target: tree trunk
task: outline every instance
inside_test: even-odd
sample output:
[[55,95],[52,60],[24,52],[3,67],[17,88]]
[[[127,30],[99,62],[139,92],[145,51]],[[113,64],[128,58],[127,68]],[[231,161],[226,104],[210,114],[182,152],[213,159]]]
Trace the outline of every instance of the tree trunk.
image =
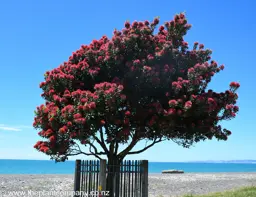
[[108,158],[108,162],[107,166],[108,170],[106,184],[106,191],[109,191],[109,197],[119,197],[119,193],[120,179],[120,165],[122,161],[118,156],[113,156]]

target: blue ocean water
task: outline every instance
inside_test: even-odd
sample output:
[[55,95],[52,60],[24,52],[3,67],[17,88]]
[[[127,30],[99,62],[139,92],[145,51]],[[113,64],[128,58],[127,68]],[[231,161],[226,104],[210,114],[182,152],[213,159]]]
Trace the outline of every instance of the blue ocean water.
[[[50,160],[0,160],[0,174],[73,174],[75,167],[75,161],[67,161],[63,163],[56,163]],[[256,164],[244,163],[203,163],[171,162],[149,162],[149,173],[161,173],[162,170],[172,169],[176,169],[183,170],[186,172],[193,173],[199,172],[203,173],[220,172],[256,172]]]

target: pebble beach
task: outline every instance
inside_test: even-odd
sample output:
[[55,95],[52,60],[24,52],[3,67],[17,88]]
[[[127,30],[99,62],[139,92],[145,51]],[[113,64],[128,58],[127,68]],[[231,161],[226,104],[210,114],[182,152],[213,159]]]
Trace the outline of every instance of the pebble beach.
[[[206,194],[214,192],[218,192],[235,189],[246,186],[256,186],[256,173],[187,173],[183,174],[149,174],[149,197],[180,197],[186,194]],[[10,196],[14,197],[17,196],[36,197],[40,196],[38,192],[47,191],[57,191],[61,192],[66,191],[73,191],[73,175],[0,175],[0,197],[5,197]],[[66,196],[55,193],[49,196],[57,197],[58,196]],[[47,196],[47,195],[41,192],[41,196]],[[72,196],[67,193],[66,197],[67,196]]]

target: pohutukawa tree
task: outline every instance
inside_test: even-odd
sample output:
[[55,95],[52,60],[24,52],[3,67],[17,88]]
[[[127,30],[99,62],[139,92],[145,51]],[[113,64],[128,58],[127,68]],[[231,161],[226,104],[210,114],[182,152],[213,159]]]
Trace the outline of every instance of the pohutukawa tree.
[[[122,161],[125,156],[140,153],[156,144],[165,140],[171,140],[185,147],[189,147],[193,144],[203,140],[215,138],[226,141],[231,132],[219,125],[220,121],[235,118],[239,106],[235,105],[238,97],[236,93],[239,83],[231,82],[229,90],[218,93],[206,87],[216,73],[224,69],[223,65],[218,65],[216,61],[211,60],[211,50],[204,49],[204,45],[195,42],[191,48],[183,38],[191,27],[182,12],[172,20],[160,26],[155,32],[160,19],[156,18],[151,22],[126,22],[122,31],[115,30],[112,38],[103,37],[98,40],[94,40],[88,45],[82,45],[80,49],[72,54],[69,59],[57,68],[46,72],[44,81],[40,85],[43,91],[42,97],[45,99],[46,103],[37,108],[33,126],[41,130],[38,134],[45,140],[37,142],[34,147],[57,161],[65,161],[69,156],[81,154],[95,156],[100,159],[102,155],[106,155],[110,163]],[[147,146],[140,150],[134,150],[135,145],[142,140],[148,140]],[[83,147],[88,147],[88,152],[84,151]],[[121,143],[124,148],[120,149]]]

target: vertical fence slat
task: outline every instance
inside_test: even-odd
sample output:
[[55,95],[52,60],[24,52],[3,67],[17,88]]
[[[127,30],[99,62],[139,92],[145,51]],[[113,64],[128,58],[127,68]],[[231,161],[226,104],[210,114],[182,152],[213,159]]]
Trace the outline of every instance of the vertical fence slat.
[[85,180],[85,190],[84,190],[87,194],[88,190],[88,160],[86,160],[84,165],[86,166],[84,166],[85,172],[85,178],[84,176]]
[[127,162],[125,159],[124,164],[124,170],[125,168],[124,172],[125,170],[124,175],[124,197],[127,197]]
[[87,159],[85,163],[84,161],[84,172],[85,170],[84,182],[86,183],[84,187],[85,187],[85,191],[88,192],[88,186],[89,182],[88,178],[89,174],[88,163],[89,162]]
[[142,169],[143,167],[142,178],[143,176],[142,183],[143,189],[142,191],[143,197],[148,197],[148,161],[146,160],[142,160]]
[[123,170],[124,172],[123,165],[123,160],[120,165],[121,165],[120,170],[120,197],[124,196],[123,195]]
[[115,195],[116,197],[120,197],[120,164],[118,160],[116,160],[115,165],[115,175],[116,179],[115,184],[116,189],[114,190],[116,191]]
[[[85,187],[84,189],[85,181],[84,177],[86,172],[85,171],[85,167],[84,169],[85,166],[84,165],[85,161],[82,161],[81,168],[81,175],[82,173],[81,182],[81,191],[84,191]],[[80,197],[83,197],[83,193],[82,196]]]
[[[76,160],[75,168],[74,183],[74,191],[76,192],[80,191],[80,187],[81,171],[81,160]],[[74,197],[79,197],[79,195],[75,195]]]
[[100,185],[102,189],[102,191],[104,191],[105,193],[106,189],[106,170],[107,164],[106,160],[100,160],[100,171],[99,175],[100,173],[99,177]]
[[134,169],[134,162],[132,159],[131,166],[131,185],[132,183],[131,188],[132,188],[131,197],[134,197],[134,185],[133,181]]
[[142,165],[142,161],[140,159],[139,171],[140,169],[140,196],[143,197],[142,190],[142,173],[143,169]]
[[97,164],[96,171],[97,169],[96,182],[96,188],[97,186],[96,190],[99,191],[99,160],[97,160],[96,166]]
[[129,159],[127,164],[128,172],[128,184],[127,193],[128,195],[126,196],[130,197],[131,193],[130,195],[131,185],[131,162]]
[[134,187],[134,197],[138,197],[137,192],[137,188],[138,190],[137,185],[137,159],[134,163],[134,174],[135,178]]
[[90,160],[89,163],[89,191],[87,192],[91,192],[92,186],[92,172],[91,174],[92,168],[92,160]]
[[96,160],[94,160],[93,163],[93,190],[95,193],[96,189]]
[[138,185],[139,189],[139,196],[142,197],[141,192],[141,167],[140,163],[141,163],[139,160],[138,164],[137,169],[138,167],[138,179],[139,179],[138,184],[139,186]]

